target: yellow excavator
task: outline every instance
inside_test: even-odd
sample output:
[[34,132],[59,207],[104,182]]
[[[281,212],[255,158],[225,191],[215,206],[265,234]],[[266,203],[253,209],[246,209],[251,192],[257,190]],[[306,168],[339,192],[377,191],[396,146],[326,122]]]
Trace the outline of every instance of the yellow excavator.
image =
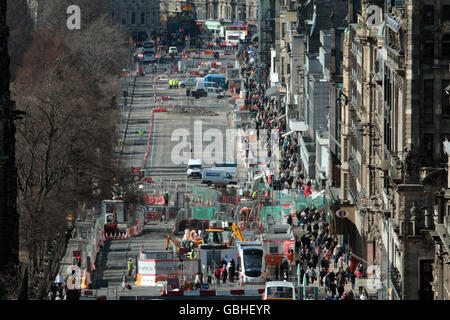
[[243,236],[241,229],[234,223],[233,223],[232,227],[233,233],[230,240],[229,245],[231,247],[235,245],[236,238],[243,242],[248,240]]
[[166,239],[166,250],[168,250],[170,249],[169,244],[171,241],[176,248],[178,253],[182,247],[183,249],[183,247],[179,240],[173,237],[169,234]]

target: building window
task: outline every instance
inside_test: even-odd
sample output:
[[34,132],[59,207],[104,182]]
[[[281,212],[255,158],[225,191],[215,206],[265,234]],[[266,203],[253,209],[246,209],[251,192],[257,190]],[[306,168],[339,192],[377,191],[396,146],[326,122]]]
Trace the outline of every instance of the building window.
[[434,80],[432,79],[426,79],[428,80],[424,80],[424,92],[423,96],[424,102],[424,121],[428,123],[432,123],[433,121],[434,107],[434,97],[433,92],[434,88],[433,84]]
[[450,98],[445,91],[445,88],[450,85],[450,80],[443,80],[442,83],[442,97],[441,101],[442,109],[442,116],[445,118],[450,118]]
[[127,14],[123,13],[122,18],[122,24],[125,25],[127,24],[127,20],[126,15]]
[[424,146],[425,159],[424,159],[426,167],[427,166],[432,166],[433,164],[433,143],[434,135],[432,134],[425,134],[424,137],[424,142],[423,146]]
[[425,37],[426,40],[424,42],[424,58],[426,62],[432,62],[434,58],[434,41],[432,35],[428,36],[430,37]]
[[442,23],[443,22],[447,20],[450,20],[450,6],[448,5],[443,5],[442,16],[442,21],[443,19]]
[[140,21],[141,25],[143,25],[145,24],[145,12],[141,12],[141,23]]
[[134,11],[132,14],[131,23],[132,25],[136,25],[136,14]]
[[434,25],[434,6],[432,5],[424,5],[424,13],[423,11],[424,17],[424,24],[427,25]]
[[442,40],[442,58],[446,59],[450,59],[450,34],[448,34],[444,36]]

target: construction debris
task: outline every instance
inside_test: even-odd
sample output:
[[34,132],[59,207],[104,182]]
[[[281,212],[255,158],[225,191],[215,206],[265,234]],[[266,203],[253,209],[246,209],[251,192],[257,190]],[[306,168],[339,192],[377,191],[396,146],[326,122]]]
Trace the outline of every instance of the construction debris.
[[176,106],[178,107],[174,107],[171,113],[180,114],[193,115],[212,116],[218,116],[219,114],[206,108],[202,107],[193,107],[187,108],[180,106]]

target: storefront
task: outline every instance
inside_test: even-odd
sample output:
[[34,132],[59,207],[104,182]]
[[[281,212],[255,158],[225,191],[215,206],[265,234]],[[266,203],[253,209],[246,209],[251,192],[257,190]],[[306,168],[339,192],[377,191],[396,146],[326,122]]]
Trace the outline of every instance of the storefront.
[[215,37],[221,37],[225,36],[223,35],[221,23],[217,21],[205,21],[204,25],[206,28],[206,29],[211,31]]

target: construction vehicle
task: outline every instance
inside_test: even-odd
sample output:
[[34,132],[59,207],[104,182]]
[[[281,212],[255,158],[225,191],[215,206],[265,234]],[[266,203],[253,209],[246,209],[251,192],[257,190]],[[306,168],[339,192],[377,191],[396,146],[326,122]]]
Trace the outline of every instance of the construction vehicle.
[[121,200],[103,200],[101,206],[102,213],[105,217],[104,226],[104,231],[107,233],[113,233],[126,231],[127,227],[126,218],[126,214],[124,208],[124,202]]
[[222,233],[223,235],[223,229],[214,228],[210,228],[205,230],[205,235],[202,243],[212,244],[219,245],[223,245],[223,242],[224,244]]
[[179,257],[181,257],[189,252],[189,248],[184,245],[177,239],[169,234],[166,239],[166,250],[170,250],[170,246],[169,245],[171,241],[174,246],[173,248],[174,250],[174,254],[178,256]]
[[243,242],[247,241],[247,240],[242,233],[241,229],[234,223],[233,222],[232,228],[233,232],[231,236],[231,238],[229,242],[229,246],[232,247],[235,245],[236,237],[239,241]]

